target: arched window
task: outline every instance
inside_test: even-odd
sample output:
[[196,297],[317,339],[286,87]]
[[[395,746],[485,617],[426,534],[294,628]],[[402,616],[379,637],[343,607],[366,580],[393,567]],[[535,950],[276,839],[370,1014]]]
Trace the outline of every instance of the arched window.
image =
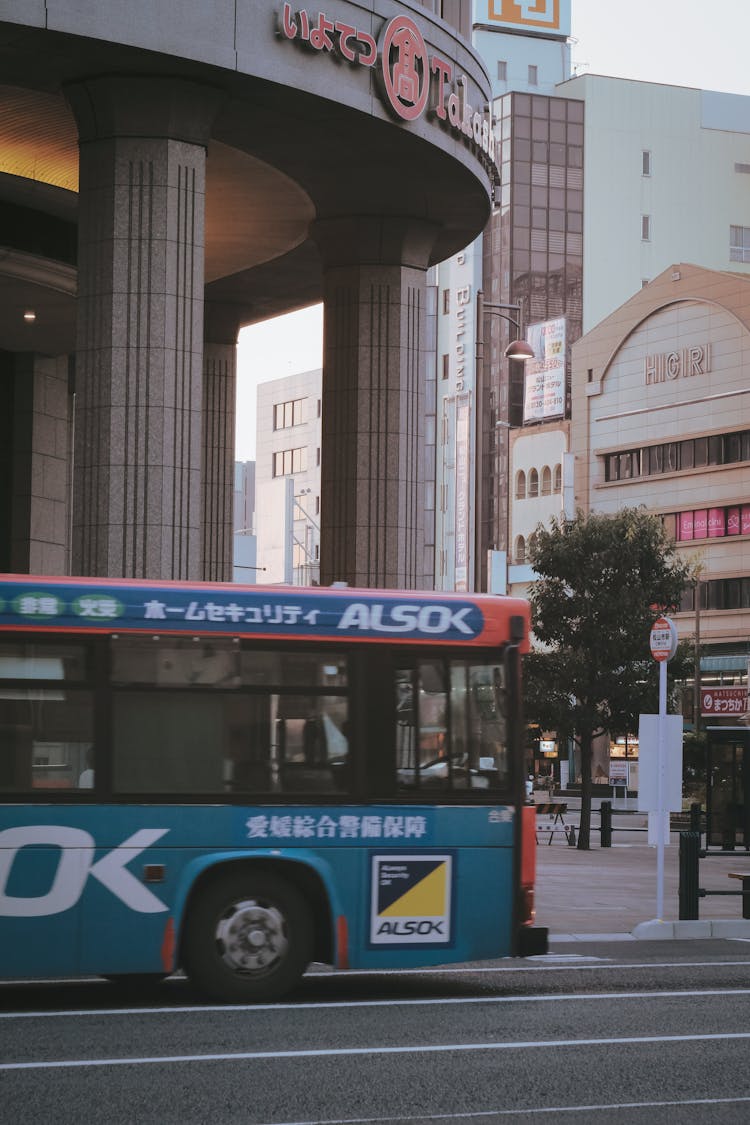
[[552,474],[549,466],[545,466],[542,472],[541,495],[550,495],[552,491]]
[[528,489],[528,493],[529,497],[537,497],[539,494],[539,481],[537,469],[531,469],[529,474]]
[[520,470],[516,476],[516,489],[515,491],[516,499],[524,499],[526,496],[526,476],[524,471]]
[[562,488],[562,473],[561,464],[556,464],[554,470],[554,492],[557,493],[561,492]]
[[526,561],[526,544],[523,536],[519,536],[516,540],[514,554],[514,560],[516,565],[523,565]]

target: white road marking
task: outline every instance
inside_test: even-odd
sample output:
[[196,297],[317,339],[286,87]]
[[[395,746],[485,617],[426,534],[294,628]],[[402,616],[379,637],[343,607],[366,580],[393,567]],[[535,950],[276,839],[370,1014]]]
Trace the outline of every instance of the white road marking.
[[[625,1109],[658,1108],[709,1105],[713,1106],[750,1103],[750,1097],[739,1096],[735,1098],[710,1098],[661,1101],[611,1103],[571,1106],[544,1106],[532,1108],[502,1109],[445,1114],[429,1114],[430,1121],[450,1120],[451,1121],[474,1120],[482,1118],[521,1115],[617,1111]],[[398,1117],[371,1117],[367,1118],[323,1119],[290,1122],[266,1123],[264,1125],[386,1125],[391,1122],[425,1121],[425,1114],[409,1115],[398,1114]]]
[[206,1062],[237,1062],[311,1058],[335,1058],[356,1056],[421,1055],[455,1052],[476,1052],[564,1048],[579,1048],[583,1046],[616,1047],[645,1044],[651,1045],[673,1043],[722,1042],[750,1040],[750,1032],[574,1039],[426,1045],[352,1047],[348,1048],[316,1048],[282,1051],[268,1051],[93,1059],[0,1063],[0,1072],[27,1070],[76,1069],[92,1067],[154,1065]]

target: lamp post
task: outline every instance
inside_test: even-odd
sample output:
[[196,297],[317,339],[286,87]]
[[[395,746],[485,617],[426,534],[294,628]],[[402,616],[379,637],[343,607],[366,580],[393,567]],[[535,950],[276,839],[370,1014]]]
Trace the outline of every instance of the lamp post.
[[[482,584],[482,569],[487,560],[483,550],[482,519],[484,484],[483,459],[485,375],[484,354],[484,333],[483,328],[485,314],[497,316],[505,320],[514,327],[519,335],[506,346],[503,354],[505,359],[524,362],[535,357],[533,349],[523,338],[523,310],[520,304],[485,301],[481,292],[477,296],[476,416],[475,439],[476,444],[475,491],[475,589],[487,588],[487,583]],[[508,539],[509,534],[510,488],[509,474],[510,466],[510,395],[509,391],[507,419],[496,419],[487,443],[489,452],[490,442],[494,442],[494,484],[499,496],[500,461],[497,448],[497,431],[503,427],[506,431],[504,445],[506,455],[505,486],[505,533],[506,565],[510,546]],[[500,533],[500,522],[496,515],[493,521],[492,540],[495,548],[499,547]],[[498,409],[500,399],[498,393],[497,397]]]
[[[294,584],[294,546],[299,547],[306,561],[298,569],[307,571],[308,585],[313,583],[312,573],[317,562],[311,549],[310,533],[313,528],[320,535],[320,526],[303,506],[299,498],[294,492],[294,476],[289,476],[286,481],[285,494],[285,524],[286,528],[284,557],[285,567],[285,584],[290,585]],[[297,509],[305,521],[305,543],[298,539],[294,531],[295,509]],[[312,488],[303,488],[298,496],[306,496],[312,493]]]

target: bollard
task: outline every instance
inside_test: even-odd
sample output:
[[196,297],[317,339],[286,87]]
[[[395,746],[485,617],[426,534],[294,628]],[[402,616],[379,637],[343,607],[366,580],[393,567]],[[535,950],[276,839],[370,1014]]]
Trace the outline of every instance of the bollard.
[[602,801],[600,807],[600,842],[602,848],[612,846],[612,811],[611,802],[607,801]]
[[701,827],[702,807],[700,803],[691,803],[690,808],[690,831],[701,833]]
[[690,831],[679,833],[679,920],[697,920],[699,916],[699,878],[700,832]]

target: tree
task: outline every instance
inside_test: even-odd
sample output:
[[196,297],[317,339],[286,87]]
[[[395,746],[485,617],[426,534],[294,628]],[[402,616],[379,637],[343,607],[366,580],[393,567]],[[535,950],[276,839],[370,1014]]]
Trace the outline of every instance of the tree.
[[[623,509],[613,516],[577,513],[575,519],[553,521],[548,528],[538,525],[531,542],[530,560],[538,578],[529,588],[535,649],[526,659],[526,719],[558,734],[558,739],[575,738],[581,752],[582,796],[578,848],[590,848],[592,744],[597,734],[636,729],[638,713],[657,710],[658,680],[649,645],[650,629],[659,613],[677,607],[692,578],[691,564],[680,559],[659,518],[640,509]],[[678,671],[673,660],[669,672]]]

